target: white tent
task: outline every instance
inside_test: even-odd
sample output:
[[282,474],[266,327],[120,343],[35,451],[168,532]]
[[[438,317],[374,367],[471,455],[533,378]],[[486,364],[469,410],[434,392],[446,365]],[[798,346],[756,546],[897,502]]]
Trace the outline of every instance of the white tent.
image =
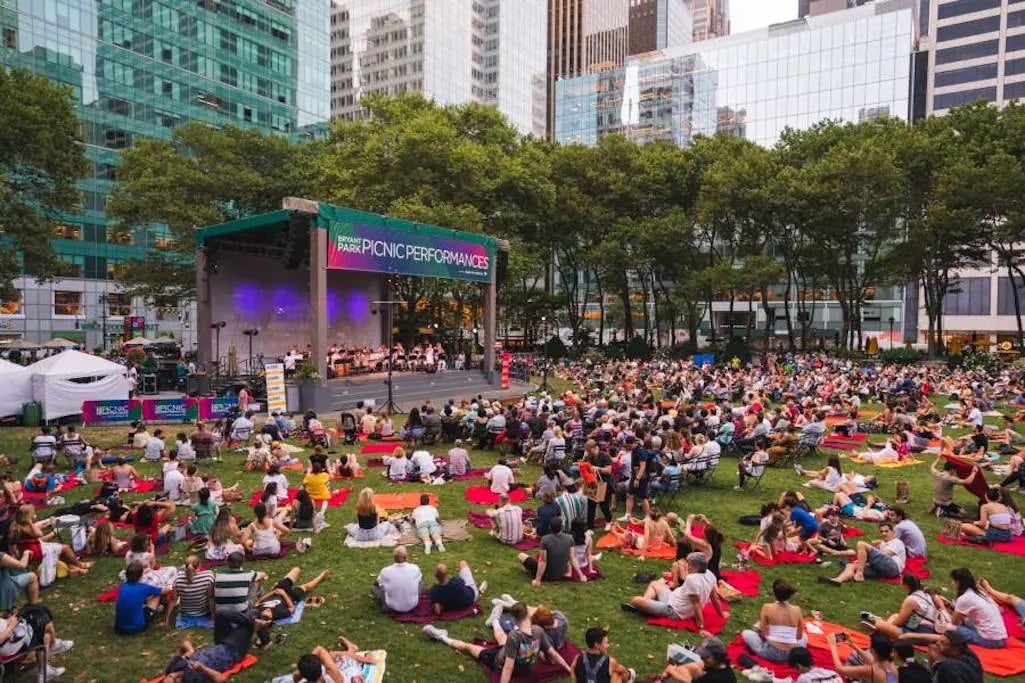
[[23,404],[32,401],[32,387],[31,372],[25,367],[0,359],[0,387],[4,387],[0,394],[0,417],[3,417],[22,414]]
[[42,403],[44,421],[81,413],[83,400],[128,400],[129,384],[125,367],[99,357],[72,350],[68,350],[37,362],[27,367],[31,374],[33,399]]

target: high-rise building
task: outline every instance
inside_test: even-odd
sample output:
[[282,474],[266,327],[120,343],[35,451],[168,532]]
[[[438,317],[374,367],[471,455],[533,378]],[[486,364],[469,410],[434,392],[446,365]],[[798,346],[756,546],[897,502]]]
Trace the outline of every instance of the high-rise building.
[[798,17],[802,18],[809,15],[814,16],[851,8],[862,5],[872,0],[799,0],[799,8]]
[[1001,106],[1011,101],[1025,98],[1025,3],[1021,0],[972,0],[932,1],[929,8],[929,79],[926,100],[928,113],[942,113],[949,108],[981,99]]
[[326,122],[329,116],[329,4],[292,0],[209,0],[187,3],[174,1],[0,0],[0,60],[6,68],[23,67],[71,87],[77,103],[91,175],[80,183],[83,207],[79,213],[63,217],[52,242],[70,275],[41,285],[28,273],[16,281],[19,299],[0,303],[0,336],[25,337],[39,342],[57,335],[75,339],[91,348],[107,345],[123,332],[125,318],[145,317],[145,326],[136,332],[190,337],[188,313],[178,301],[160,301],[152,308],[119,292],[112,279],[119,265],[165,245],[169,237],[162,226],[135,229],[128,237],[113,232],[104,210],[107,198],[116,180],[120,152],[142,138],[169,139],[172,129],[191,119],[217,127],[232,124],[297,136]]
[[621,67],[628,53],[629,11],[627,0],[548,0],[547,88],[546,95],[547,124],[546,131],[549,138],[554,134],[556,81],[564,79]]
[[737,134],[764,145],[773,145],[786,127],[805,128],[827,118],[855,122],[885,115],[906,119],[912,118],[911,97],[918,34],[913,0],[892,0],[819,16],[812,16],[740,34],[630,57],[623,68],[559,81],[556,105],[556,141],[593,144],[606,133],[620,132],[637,141],[668,140],[685,147],[696,135]]
[[730,35],[730,13],[729,0],[690,0],[690,6],[693,19],[693,41],[700,41]]
[[331,14],[331,113],[335,117],[351,121],[367,115],[359,99],[374,92],[394,95],[406,92],[420,92],[442,105],[478,102],[497,107],[521,133],[543,135],[545,127],[546,0],[447,0],[440,2],[425,0],[333,0]]
[[686,0],[629,0],[629,43],[628,54],[632,55],[679,46],[693,41],[693,20]]

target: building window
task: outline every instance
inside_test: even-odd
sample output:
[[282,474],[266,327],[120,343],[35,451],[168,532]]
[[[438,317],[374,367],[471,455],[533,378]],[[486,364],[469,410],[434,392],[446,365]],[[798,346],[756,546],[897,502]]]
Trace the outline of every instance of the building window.
[[972,103],[980,99],[990,102],[996,102],[996,87],[989,87],[944,94],[935,96],[933,106],[935,110],[945,109],[959,105]]
[[953,24],[940,27],[937,30],[937,42],[949,41],[976,35],[999,31],[1001,16],[993,16],[976,20]]
[[5,48],[12,49],[17,49],[17,29],[10,27],[3,27],[3,44]]
[[939,50],[936,53],[936,64],[942,64],[967,60],[988,56],[996,55],[999,50],[999,40],[990,40],[971,44]]
[[77,316],[81,315],[82,309],[82,292],[70,291],[58,291],[53,291],[53,314],[63,316]]
[[0,315],[5,316],[19,316],[23,315],[23,303],[22,305],[23,293],[18,289],[14,299],[0,299]]
[[1001,6],[1001,0],[960,0],[939,5],[938,10],[938,19],[941,20],[948,18],[984,10],[997,8]]
[[[981,65],[948,71],[941,72],[937,72],[935,76],[935,87],[943,87],[987,80],[997,78],[997,63],[990,63]],[[1008,62],[1009,65],[1014,62]],[[1018,60],[1024,62],[1025,60]]]
[[156,316],[158,321],[164,321],[177,320],[179,315],[180,307],[179,302],[172,297],[165,296],[161,296],[156,298],[154,303],[156,308]]
[[963,278],[953,286],[953,291],[947,293],[943,303],[943,315],[990,315],[990,297],[991,281],[989,277],[979,277],[977,278]]
[[1015,100],[1025,98],[1025,82],[1017,82],[1015,83],[1005,84],[1004,91],[1004,100]]
[[106,293],[107,311],[109,317],[123,317],[131,315],[131,299],[127,294],[121,293]]

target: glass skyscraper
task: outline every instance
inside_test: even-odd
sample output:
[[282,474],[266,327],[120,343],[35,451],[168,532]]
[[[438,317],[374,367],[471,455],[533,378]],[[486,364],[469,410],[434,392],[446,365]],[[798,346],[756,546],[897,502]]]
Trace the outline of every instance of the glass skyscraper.
[[176,301],[151,311],[119,294],[112,280],[117,265],[166,244],[167,236],[160,228],[140,229],[127,238],[114,236],[104,210],[108,193],[116,181],[119,154],[140,138],[168,139],[174,128],[191,119],[217,127],[232,124],[295,136],[303,135],[329,120],[329,0],[206,0],[188,3],[171,0],[0,0],[0,57],[7,68],[22,67],[73,87],[91,173],[81,184],[84,205],[80,214],[66,216],[53,239],[57,252],[69,266],[69,277],[40,285],[30,276],[18,280],[21,299],[0,305],[0,336],[22,336],[39,341],[58,335],[77,338],[90,347],[101,346],[105,327],[108,340],[118,335],[124,316],[145,315],[148,333],[188,334]]
[[908,120],[913,64],[917,40],[916,15],[912,0],[897,0],[803,19],[734,35],[629,58],[624,68],[560,81],[557,86],[556,141],[592,144],[604,134],[621,131],[637,141],[668,140],[682,146],[690,144],[695,136],[728,133],[772,146],[786,127],[805,128],[824,119],[856,121],[887,115]]

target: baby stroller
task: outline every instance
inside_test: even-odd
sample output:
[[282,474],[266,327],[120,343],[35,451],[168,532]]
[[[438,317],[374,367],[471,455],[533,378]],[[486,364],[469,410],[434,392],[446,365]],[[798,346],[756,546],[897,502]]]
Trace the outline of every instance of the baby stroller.
[[349,412],[342,412],[340,415],[340,429],[343,434],[343,442],[348,445],[354,444],[358,442],[358,435],[359,429],[357,421],[354,415]]
[[330,444],[329,438],[323,425],[317,418],[315,411],[308,411],[304,416],[304,429],[309,439],[309,445],[312,447],[319,445],[328,448]]

